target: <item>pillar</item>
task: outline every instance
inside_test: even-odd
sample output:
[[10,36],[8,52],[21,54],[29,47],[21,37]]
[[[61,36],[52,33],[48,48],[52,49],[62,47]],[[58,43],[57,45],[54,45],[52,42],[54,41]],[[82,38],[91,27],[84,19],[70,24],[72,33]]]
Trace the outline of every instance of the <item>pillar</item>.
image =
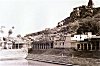
[[36,49],[37,49],[38,44],[35,45]]
[[34,45],[34,49],[36,49],[36,45]]
[[92,44],[90,44],[90,50],[92,50]]
[[81,43],[80,46],[79,50],[81,50]]
[[88,42],[87,45],[87,51],[89,49],[88,46]]
[[49,43],[49,49],[51,49],[51,43]]
[[42,45],[44,44],[41,44],[41,48],[42,50]]
[[41,45],[40,43],[40,48],[38,49],[41,49]]
[[45,46],[44,48],[45,44],[43,44],[43,49],[45,49]]
[[41,50],[42,48],[42,43],[41,45]]
[[36,50],[36,43],[34,46]]
[[35,46],[37,50],[37,43]]
[[32,48],[34,49],[34,43]]
[[43,45],[43,50],[44,48],[44,43]]
[[34,49],[34,45],[33,44],[32,49]]
[[96,43],[94,43],[94,50],[96,50]]
[[49,49],[49,42],[47,45],[47,49]]
[[33,45],[33,49],[35,49],[35,45]]
[[47,49],[47,44],[45,44],[45,49]]
[[49,49],[51,49],[51,43],[49,43]]

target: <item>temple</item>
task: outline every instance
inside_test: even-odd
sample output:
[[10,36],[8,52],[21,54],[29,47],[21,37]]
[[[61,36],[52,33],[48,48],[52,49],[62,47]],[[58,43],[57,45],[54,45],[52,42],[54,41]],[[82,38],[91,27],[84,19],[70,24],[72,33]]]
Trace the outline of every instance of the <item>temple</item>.
[[77,7],[73,8],[73,10],[70,15],[70,18],[73,20],[77,20],[75,19],[81,18],[92,17],[94,13],[93,6],[93,1],[91,0],[89,0],[88,5],[84,5]]
[[89,5],[87,6],[92,8],[93,6],[93,1],[91,0],[89,0],[88,4]]

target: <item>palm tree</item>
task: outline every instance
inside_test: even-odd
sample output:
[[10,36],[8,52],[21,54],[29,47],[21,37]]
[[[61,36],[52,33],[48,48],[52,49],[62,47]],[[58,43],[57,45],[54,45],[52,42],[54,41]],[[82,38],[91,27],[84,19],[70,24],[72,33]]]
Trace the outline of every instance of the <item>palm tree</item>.
[[1,26],[0,31],[0,33],[4,33],[3,28],[5,28],[5,26]]
[[11,28],[8,32],[8,38],[13,32],[11,31],[15,28],[14,27],[13,25],[12,30]]

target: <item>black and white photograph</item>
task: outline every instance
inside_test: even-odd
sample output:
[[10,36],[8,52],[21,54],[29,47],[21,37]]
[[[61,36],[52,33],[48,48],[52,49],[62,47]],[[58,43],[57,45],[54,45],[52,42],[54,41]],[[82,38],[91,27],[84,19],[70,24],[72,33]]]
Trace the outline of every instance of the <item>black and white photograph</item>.
[[100,1],[98,0],[0,0],[0,66],[100,66]]

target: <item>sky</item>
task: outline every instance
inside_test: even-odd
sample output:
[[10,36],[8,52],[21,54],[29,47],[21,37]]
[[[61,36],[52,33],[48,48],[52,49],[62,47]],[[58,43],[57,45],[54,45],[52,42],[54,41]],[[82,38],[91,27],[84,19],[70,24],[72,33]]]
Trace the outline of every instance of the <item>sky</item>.
[[[40,31],[45,29],[46,28],[52,28],[56,26],[57,24],[57,23],[66,18],[70,15],[70,12],[72,12],[73,8],[76,7],[83,5],[87,5],[88,1],[89,0],[0,0],[0,26],[5,26],[5,27],[4,29],[3,27],[4,33],[3,35],[7,35],[7,31],[13,26],[15,27],[13,30],[13,36],[17,36],[15,35],[20,34],[23,36],[27,34],[28,34]],[[95,7],[99,7],[100,5],[100,0],[93,0],[94,4]]]

